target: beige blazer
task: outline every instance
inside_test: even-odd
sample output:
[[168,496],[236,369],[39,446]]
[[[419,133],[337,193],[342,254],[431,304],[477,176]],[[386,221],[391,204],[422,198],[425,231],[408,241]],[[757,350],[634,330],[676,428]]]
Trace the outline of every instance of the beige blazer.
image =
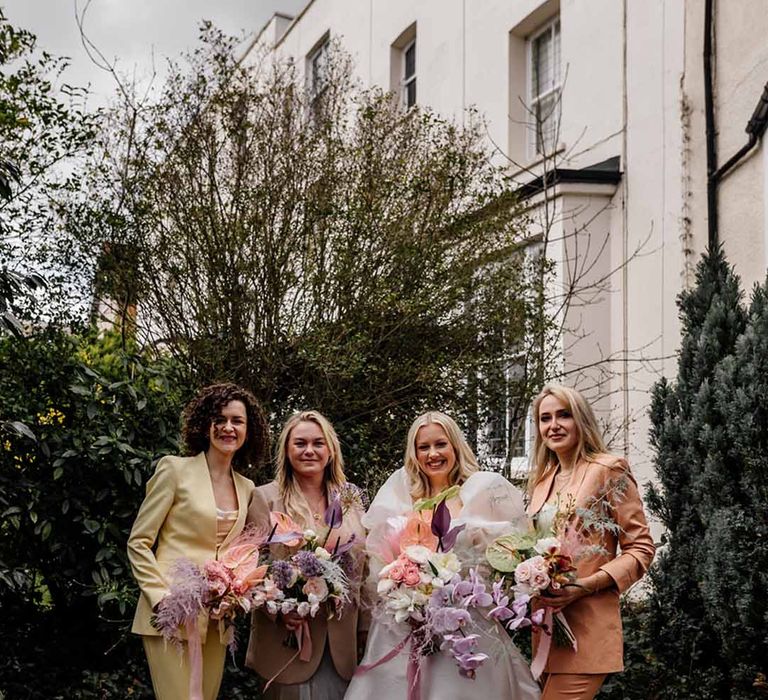
[[[284,666],[289,664],[274,680],[280,684],[293,684],[305,682],[314,675],[320,663],[327,640],[331,657],[337,672],[344,680],[350,680],[356,667],[358,658],[357,633],[369,627],[369,613],[361,613],[358,602],[353,602],[344,607],[341,619],[335,618],[328,620],[323,609],[313,618],[308,618],[312,643],[312,656],[306,663],[298,658],[287,664],[297,651],[283,644],[289,634],[281,621],[273,619],[261,610],[253,612],[251,633],[245,663],[263,678],[270,679]],[[364,556],[365,530],[360,521],[360,514],[350,510],[345,514],[342,528],[333,531],[328,543],[331,547],[335,542],[337,533],[343,544],[353,532],[358,544],[354,550],[357,563],[356,575],[352,577],[355,588],[352,592],[353,601],[359,601],[360,591],[364,575]],[[248,515],[248,522],[269,530],[269,511],[286,512],[275,481],[255,489]],[[299,523],[304,527],[317,529],[316,525],[309,523]]]
[[[169,594],[169,569],[179,558],[186,558],[199,565],[216,558],[244,528],[248,506],[255,486],[251,480],[233,471],[234,484],[238,500],[238,516],[230,532],[221,545],[217,545],[216,502],[204,452],[192,457],[167,456],[160,460],[154,474],[146,486],[146,496],[140,507],[128,540],[127,549],[132,571],[140,589],[140,595],[132,627],[133,633],[155,636],[161,634],[149,623],[153,607]],[[207,618],[200,620],[200,633],[204,640],[207,631]]]
[[[607,532],[594,539],[606,552],[579,560],[577,567],[577,577],[585,577],[602,570],[609,574],[616,585],[578,600],[564,608],[564,614],[578,641],[578,651],[552,645],[545,673],[600,674],[623,671],[623,639],[618,596],[642,577],[653,559],[655,548],[650,534],[636,482],[625,460],[609,455],[602,455],[594,461],[577,463],[569,485],[561,492],[564,497],[574,496],[576,508],[590,507],[591,499],[608,491],[612,494],[610,501],[613,505],[612,516],[620,529],[618,535]],[[528,511],[534,517],[549,499],[555,475],[553,471],[537,484],[533,491]],[[620,495],[612,486],[622,483],[624,488]],[[534,645],[537,641],[538,634],[534,634]]]

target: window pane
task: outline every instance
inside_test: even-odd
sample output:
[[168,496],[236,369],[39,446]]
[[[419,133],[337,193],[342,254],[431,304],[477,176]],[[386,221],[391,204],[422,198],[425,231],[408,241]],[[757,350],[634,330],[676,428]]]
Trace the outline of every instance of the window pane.
[[536,124],[536,149],[539,154],[551,153],[554,149],[559,127],[559,91],[551,94],[538,101],[535,106]]
[[414,77],[406,86],[405,103],[406,107],[410,108],[416,104],[416,80]]
[[405,52],[405,60],[404,77],[406,80],[414,75],[415,75],[416,62],[416,45],[414,42]]
[[533,62],[534,70],[533,93],[535,97],[553,88],[552,52],[552,38],[551,31],[547,31],[534,40],[533,49]]

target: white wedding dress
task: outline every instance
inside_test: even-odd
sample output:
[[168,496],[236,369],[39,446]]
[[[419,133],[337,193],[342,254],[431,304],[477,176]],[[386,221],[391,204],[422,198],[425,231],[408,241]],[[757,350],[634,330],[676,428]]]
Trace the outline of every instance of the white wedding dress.
[[[532,677],[527,663],[502,627],[472,610],[474,628],[466,631],[480,635],[478,651],[490,656],[477,671],[474,679],[462,677],[453,659],[445,653],[435,653],[420,660],[420,700],[447,700],[469,698],[480,700],[533,700],[540,697],[539,687]],[[474,474],[462,486],[460,492],[462,507],[459,517],[453,520],[452,526],[465,524],[466,528],[459,535],[454,550],[467,569],[483,563],[486,545],[499,535],[527,528],[527,521],[521,492],[499,474],[481,471]],[[376,601],[377,574],[385,563],[375,555],[387,546],[382,542],[388,519],[406,515],[413,510],[405,471],[401,468],[393,473],[377,494],[362,522],[369,531],[367,548],[369,555],[371,598]],[[408,698],[407,664],[408,650],[407,644],[397,656],[370,670],[359,672],[354,676],[345,695],[345,700],[391,700]],[[399,624],[375,611],[362,665],[373,664],[390,652],[407,637],[410,629],[407,624]]]

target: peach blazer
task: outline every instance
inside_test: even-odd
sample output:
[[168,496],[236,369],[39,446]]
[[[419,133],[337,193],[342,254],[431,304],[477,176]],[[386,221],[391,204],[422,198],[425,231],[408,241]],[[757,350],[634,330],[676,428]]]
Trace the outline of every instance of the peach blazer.
[[[364,550],[365,540],[365,530],[360,521],[361,513],[351,510],[345,514],[342,528],[332,534],[328,544],[334,543],[337,532],[344,543],[353,532],[359,545],[354,548],[357,566],[352,595],[353,602],[345,606],[342,617],[328,620],[322,608],[315,617],[309,619],[310,632],[312,643],[312,656],[306,663],[297,658],[287,664],[297,651],[283,644],[288,634],[282,623],[274,620],[263,611],[254,611],[252,619],[251,633],[245,663],[264,679],[271,679],[284,665],[289,664],[274,680],[281,684],[292,684],[303,683],[312,677],[319,666],[327,640],[331,657],[337,673],[345,680],[350,680],[358,663],[357,632],[369,629],[369,611],[362,612],[359,603],[365,560]],[[256,524],[260,528],[269,529],[269,511],[285,512],[285,506],[274,481],[256,488],[248,514],[248,522]],[[311,523],[299,523],[305,527],[320,529]]]
[[[623,639],[619,603],[619,596],[643,576],[653,558],[655,550],[636,483],[625,460],[611,455],[601,455],[593,461],[585,461],[577,464],[569,485],[561,491],[562,497],[574,496],[576,508],[588,508],[595,497],[607,492],[611,494],[609,501],[613,507],[610,511],[620,530],[618,534],[605,532],[595,540],[606,552],[583,558],[577,565],[577,577],[585,577],[602,570],[609,574],[616,585],[578,600],[564,608],[564,614],[578,641],[578,651],[552,645],[545,673],[604,674],[623,670]],[[535,516],[550,498],[555,472],[551,471],[534,488],[528,509],[529,515]]]
[[[140,589],[140,595],[132,626],[132,632],[142,635],[156,636],[160,634],[150,623],[152,608],[169,593],[169,569],[179,558],[186,558],[199,565],[216,558],[244,528],[250,499],[255,487],[252,481],[236,472],[232,471],[238,502],[238,516],[231,530],[221,545],[217,544],[216,503],[205,454],[201,453],[192,457],[169,456],[161,458],[152,477],[147,483],[145,498],[140,507],[128,540],[127,549],[132,571]],[[204,640],[207,632],[207,618],[200,617],[200,633]]]

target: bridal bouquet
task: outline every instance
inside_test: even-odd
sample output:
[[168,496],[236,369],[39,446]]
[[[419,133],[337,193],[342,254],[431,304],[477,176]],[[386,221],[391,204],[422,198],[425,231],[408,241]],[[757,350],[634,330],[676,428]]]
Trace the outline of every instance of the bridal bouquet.
[[434,499],[417,503],[412,514],[388,520],[388,531],[384,534],[381,555],[391,560],[378,573],[377,591],[380,598],[379,610],[397,624],[406,623],[411,629],[402,642],[377,662],[359,668],[362,673],[392,659],[409,644],[408,681],[410,697],[418,697],[421,658],[438,651],[453,658],[461,675],[472,680],[488,656],[477,649],[480,635],[471,633],[472,623],[470,609],[477,609],[493,619],[516,619],[520,625],[525,613],[524,607],[509,607],[509,599],[498,585],[489,592],[476,569],[470,569],[468,575],[462,575],[462,563],[452,550],[458,536],[465,526],[451,527],[451,517],[446,502],[459,487],[454,487]]

